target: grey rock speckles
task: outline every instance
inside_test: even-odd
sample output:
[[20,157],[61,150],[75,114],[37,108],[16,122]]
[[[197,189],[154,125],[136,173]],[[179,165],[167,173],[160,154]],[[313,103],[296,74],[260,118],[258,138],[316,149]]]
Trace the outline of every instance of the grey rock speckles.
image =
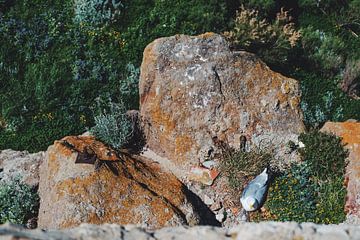
[[162,240],[172,239],[174,240],[191,239],[222,240],[259,240],[263,239],[270,240],[348,240],[356,240],[360,239],[360,226],[356,225],[318,225],[310,223],[304,223],[300,224],[292,222],[285,223],[277,222],[264,222],[260,223],[244,223],[230,230],[224,228],[220,228],[207,226],[162,228],[154,231],[148,230],[131,225],[124,226],[112,224],[97,225],[85,224],[81,224],[79,227],[65,230],[39,230],[41,229],[29,230],[23,229],[22,227],[8,224],[0,225],[0,239],[36,239],[43,240],[47,239],[68,240],[80,240],[84,239],[101,240]]

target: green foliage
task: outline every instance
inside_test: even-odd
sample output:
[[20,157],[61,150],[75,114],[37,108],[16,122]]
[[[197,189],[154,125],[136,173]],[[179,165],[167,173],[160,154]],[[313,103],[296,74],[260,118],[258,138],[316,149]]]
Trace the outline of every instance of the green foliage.
[[179,34],[186,34],[195,35],[210,31],[215,32],[219,32],[225,29],[230,16],[229,15],[226,4],[215,0],[181,0],[177,1],[165,0],[154,0],[150,1],[144,0],[135,0],[124,2],[124,16],[122,20],[125,23],[121,30],[125,43],[124,50],[129,61],[136,65],[140,65],[144,48],[152,41],[157,38]]
[[326,32],[322,30],[315,29],[311,26],[302,29],[303,36],[302,39],[302,44],[307,55],[317,66],[325,70],[331,70],[335,71],[340,69],[339,68],[344,62],[346,47],[344,40],[341,37],[330,32]]
[[294,165],[290,170],[284,173],[275,179],[270,188],[267,202],[266,203],[266,208],[268,208],[273,216],[274,220],[283,221],[310,222],[314,222],[316,217],[316,205],[314,193],[315,193],[315,188],[311,178],[311,173],[306,162],[298,165]]
[[222,151],[221,160],[221,172],[227,176],[230,187],[239,191],[249,179],[263,171],[265,167],[269,166],[269,163],[273,157],[269,151],[263,150],[257,148],[252,150],[248,152],[244,152],[240,150],[231,149],[227,148]]
[[115,149],[121,149],[127,142],[132,133],[132,126],[131,122],[126,115],[126,110],[122,102],[118,103],[112,102],[110,98],[107,102],[100,99],[98,99],[97,109],[99,114],[95,116],[95,126],[90,130],[94,135],[98,139],[111,146]]
[[343,222],[345,218],[344,210],[346,190],[343,185],[344,179],[344,172],[346,164],[347,151],[343,149],[340,139],[332,135],[316,132],[311,132],[306,134],[302,134],[299,138],[304,144],[306,148],[299,150],[304,161],[299,164],[295,164],[289,169],[276,178],[269,191],[268,200],[265,207],[269,209],[272,220],[305,222],[309,221],[317,223],[332,224]]
[[0,183],[0,223],[10,222],[17,224],[25,224],[27,220],[36,214],[38,209],[39,203],[39,198],[35,190],[23,183],[21,183],[19,179],[15,179],[12,183]]
[[80,24],[91,26],[97,26],[105,23],[105,24],[115,20],[120,13],[120,9],[122,6],[122,2],[118,0],[112,0],[111,2],[108,0],[75,0],[74,4],[75,12],[74,21]]
[[346,190],[344,186],[344,178],[342,175],[341,177],[337,177],[327,181],[319,181],[317,184],[318,188],[316,191],[316,195],[317,201],[315,214],[316,214],[315,222],[328,224],[339,223],[344,221],[346,217],[344,210],[345,202]]
[[326,78],[315,74],[311,74],[300,71],[294,74],[295,78],[300,80],[301,88],[302,92],[301,105],[304,115],[304,124],[310,128],[319,127],[326,121],[343,121],[351,118],[356,119],[360,119],[360,101],[349,97],[339,89],[337,82],[338,80]]
[[304,149],[300,149],[300,153],[305,160],[308,164],[311,171],[316,178],[320,180],[326,180],[332,176],[343,176],[345,172],[346,161],[345,160],[349,153],[344,149],[340,138],[335,136],[320,132],[313,131],[306,134],[301,134],[298,139],[303,142],[306,147]]
[[[110,97],[118,102],[122,100],[126,108],[138,108],[138,88],[139,68],[145,46],[156,38],[180,33],[197,34],[207,31],[216,31],[223,30],[230,15],[227,11],[227,5],[216,1],[170,1],[154,0],[150,1],[140,0],[129,1],[107,0],[94,0],[58,1],[33,0],[15,1],[0,1],[0,116],[3,125],[7,125],[7,129],[12,126],[13,131],[0,130],[0,148],[12,148],[35,151],[46,148],[48,143],[66,134],[76,134],[91,126],[93,121],[79,122],[79,116],[83,116],[87,119],[93,119],[90,107],[96,97]],[[33,116],[50,113],[57,115],[56,121],[41,124],[34,121]],[[31,138],[39,139],[32,144],[28,144]]]
[[16,150],[23,150],[25,145],[29,152],[45,151],[49,145],[53,144],[54,140],[59,139],[65,136],[75,134],[80,134],[84,132],[89,118],[87,115],[71,113],[64,111],[58,111],[56,112],[40,113],[34,116],[31,116],[27,119],[22,119],[22,122],[17,119],[11,122],[5,124],[4,128],[0,130],[0,149],[10,148]]

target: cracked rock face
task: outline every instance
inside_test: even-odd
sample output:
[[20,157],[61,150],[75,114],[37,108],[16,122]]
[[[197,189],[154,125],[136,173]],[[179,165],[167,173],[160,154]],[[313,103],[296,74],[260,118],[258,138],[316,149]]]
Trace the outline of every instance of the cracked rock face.
[[[175,226],[185,224],[216,224],[215,216],[208,209],[205,217],[206,207],[173,175],[162,171],[157,164],[149,163],[144,157],[125,155],[120,158],[108,147],[89,136],[69,136],[59,141],[55,141],[54,145],[50,146],[46,153],[46,157],[40,169],[40,177],[39,194],[41,199],[38,225],[42,228],[66,228],[78,226],[82,223],[103,224],[101,223],[135,224],[152,229],[167,226]],[[97,159],[109,160],[111,166],[104,164],[100,167],[99,171],[95,171],[93,164],[74,164],[79,153],[90,147]]]
[[297,135],[303,131],[302,114],[300,107],[300,93],[297,81],[272,71],[254,55],[246,52],[232,52],[224,38],[216,34],[209,33],[197,36],[178,35],[171,37],[157,39],[146,47],[141,68],[140,87],[140,113],[145,125],[145,134],[147,138],[148,147],[161,156],[171,159],[179,167],[189,171],[191,166],[203,161],[208,157],[210,151],[217,150],[212,141],[214,137],[236,148],[240,148],[240,136],[244,135],[249,143],[263,147],[267,145],[277,145],[280,157],[282,147],[290,140],[297,141]]

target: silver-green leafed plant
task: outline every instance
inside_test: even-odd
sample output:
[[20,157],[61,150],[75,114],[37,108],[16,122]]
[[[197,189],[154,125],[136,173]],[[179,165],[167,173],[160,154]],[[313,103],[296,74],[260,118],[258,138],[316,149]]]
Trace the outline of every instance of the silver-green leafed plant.
[[132,125],[126,114],[126,108],[122,102],[118,103],[114,103],[110,98],[108,101],[108,107],[103,107],[101,99],[97,100],[98,115],[94,117],[95,126],[90,129],[90,132],[97,138],[115,149],[121,149],[127,142],[129,138],[132,134]]

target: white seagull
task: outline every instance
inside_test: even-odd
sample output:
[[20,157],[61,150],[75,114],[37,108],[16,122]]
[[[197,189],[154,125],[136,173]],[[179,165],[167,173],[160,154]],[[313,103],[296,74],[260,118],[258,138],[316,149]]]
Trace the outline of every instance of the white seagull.
[[269,186],[270,186],[270,177],[268,173],[268,169],[266,167],[263,172],[260,174],[247,185],[244,189],[241,197],[240,200],[243,207],[247,212],[255,211],[261,208],[264,203],[265,202]]

